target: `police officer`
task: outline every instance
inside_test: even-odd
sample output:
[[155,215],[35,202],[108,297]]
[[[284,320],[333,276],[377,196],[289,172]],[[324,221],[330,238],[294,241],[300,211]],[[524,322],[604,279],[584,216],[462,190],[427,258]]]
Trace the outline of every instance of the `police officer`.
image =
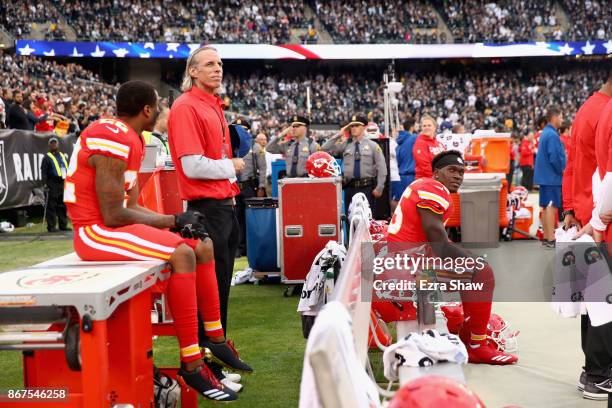
[[[284,154],[286,163],[286,177],[307,177],[307,172],[305,166],[309,155],[321,149],[319,144],[312,140],[308,136],[308,129],[310,122],[306,117],[295,115],[290,120],[290,126],[283,130],[278,136],[273,138],[266,147],[267,151],[274,154]],[[291,140],[287,141],[283,140],[286,134],[291,135]]]
[[[240,189],[240,193],[236,198],[236,205],[237,217],[241,232],[238,253],[239,256],[245,256],[247,252],[246,239],[246,215],[245,217],[246,204],[245,200],[254,197],[265,197],[266,175],[266,160],[264,147],[257,143],[253,143],[249,152],[243,158],[245,165],[244,169],[238,174],[238,185]],[[250,123],[244,119],[236,119],[232,125],[235,126],[241,126],[246,132],[250,132]]]
[[[64,185],[64,180],[66,177],[68,166],[68,158],[67,154],[60,152],[58,145],[58,139],[52,136],[49,140],[49,151],[44,157],[41,163],[41,173],[43,181],[45,185],[46,197],[46,214],[47,228],[49,232],[66,231],[72,230],[67,225],[68,220],[65,206],[63,201]],[[59,225],[59,230],[56,226]]]
[[382,196],[385,181],[387,174],[387,169],[384,156],[380,147],[377,143],[365,137],[365,127],[368,122],[366,115],[358,114],[351,117],[350,122],[341,130],[340,134],[330,139],[323,145],[322,150],[336,156],[343,156],[344,176],[343,182],[345,195],[345,205],[347,214],[353,196],[360,192],[365,194],[368,199],[371,208],[374,208],[374,199]]

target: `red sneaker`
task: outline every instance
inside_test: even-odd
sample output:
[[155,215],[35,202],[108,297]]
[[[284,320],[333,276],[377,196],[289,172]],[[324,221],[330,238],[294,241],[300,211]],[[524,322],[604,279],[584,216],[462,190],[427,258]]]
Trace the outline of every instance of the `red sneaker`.
[[468,362],[475,364],[505,365],[515,364],[518,360],[518,356],[498,350],[494,344],[487,340],[477,345],[466,344],[466,348],[468,353]]

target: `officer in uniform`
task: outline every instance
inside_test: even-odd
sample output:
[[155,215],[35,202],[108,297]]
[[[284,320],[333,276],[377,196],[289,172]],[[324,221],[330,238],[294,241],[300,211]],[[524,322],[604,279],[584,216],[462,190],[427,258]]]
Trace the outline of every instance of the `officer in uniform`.
[[41,164],[41,172],[46,194],[46,214],[47,228],[49,232],[66,231],[72,230],[67,225],[68,221],[66,207],[63,201],[64,183],[67,174],[68,164],[68,155],[60,151],[57,137],[51,137],[49,141],[49,151],[44,157]]
[[[354,195],[360,192],[365,194],[372,209],[374,208],[374,199],[382,196],[387,173],[387,168],[384,156],[380,147],[377,143],[365,137],[365,127],[368,122],[366,115],[359,114],[352,116],[348,124],[342,128],[340,134],[330,139],[322,146],[322,150],[334,155],[343,157],[344,174],[343,183],[344,187],[346,212],[348,215],[348,208]],[[347,137],[345,131],[349,132]]]
[[[239,256],[246,256],[246,215],[245,217],[246,205],[245,200],[254,197],[265,197],[266,175],[266,163],[265,152],[262,146],[257,143],[252,143],[251,149],[243,158],[245,165],[244,169],[238,174],[238,185],[241,192],[236,198],[236,205],[237,217],[241,232],[238,252]],[[234,126],[242,126],[246,132],[250,132],[250,123],[244,119],[237,119],[231,124]]]
[[[313,153],[320,150],[320,145],[308,137],[308,129],[310,122],[306,117],[295,115],[290,120],[290,126],[283,130],[278,136],[273,138],[266,147],[267,151],[274,154],[283,154],[286,162],[286,177],[307,177],[306,164],[308,157]],[[284,136],[289,133],[292,139],[285,142]]]

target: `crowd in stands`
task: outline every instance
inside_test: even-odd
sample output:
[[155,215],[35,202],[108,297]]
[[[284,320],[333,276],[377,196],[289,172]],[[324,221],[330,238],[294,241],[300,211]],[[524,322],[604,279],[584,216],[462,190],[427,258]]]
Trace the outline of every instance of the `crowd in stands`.
[[[580,103],[590,95],[603,74],[595,67],[582,67],[563,71],[551,70],[535,72],[530,72],[513,69],[497,70],[482,70],[467,68],[459,72],[433,71],[401,74],[404,89],[398,97],[403,114],[418,119],[425,112],[440,119],[463,123],[468,131],[480,128],[497,128],[511,130],[519,134],[525,134],[536,126],[536,121],[553,103],[562,106],[566,117],[572,118]],[[283,126],[282,120],[297,111],[304,113],[306,98],[306,87],[311,86],[312,121],[320,123],[345,123],[349,112],[362,111],[368,113],[373,121],[380,123],[383,116],[383,96],[380,77],[358,74],[354,70],[327,75],[317,74],[289,77],[280,74],[252,75],[248,77],[227,74],[225,78],[225,97],[230,111],[251,115],[260,118],[261,127],[273,133]]]
[[446,23],[457,43],[474,42],[505,42],[534,40],[541,29],[546,39],[565,41],[592,39],[608,39],[611,33],[611,21],[608,1],[602,0],[558,0],[569,19],[567,33],[562,30],[557,13],[557,0],[532,1],[522,0],[447,0],[389,1],[375,0],[348,2],[337,0],[219,0],[168,2],[157,0],[104,0],[93,2],[82,0],[46,0],[36,3],[17,1],[0,3],[0,24],[18,38],[30,35],[31,23],[49,23],[46,38],[58,40],[66,38],[59,24],[62,15],[74,29],[79,39],[121,41],[160,42],[286,43],[292,41],[291,29],[305,29],[305,33],[298,36],[298,42],[313,43],[319,39],[314,20],[306,17],[306,2],[336,43],[445,43],[451,40],[438,27],[438,11]]
[[[17,37],[27,37],[31,32],[31,23],[42,24],[51,21],[55,23],[53,32],[57,29],[57,23],[60,19],[60,15],[54,7],[50,7],[47,1],[34,2],[30,3],[21,1],[0,1],[0,25],[5,27],[11,34]],[[61,40],[61,36],[56,35],[52,38]]]
[[[82,0],[52,0],[57,8],[62,11],[76,31],[79,38],[89,38],[95,40],[156,42],[203,42],[246,43],[284,43],[290,40],[290,28],[306,28],[308,25],[304,15],[303,3],[296,0],[283,1],[277,0],[252,0],[240,1],[236,0],[224,1],[220,0],[204,1],[189,0],[180,2],[163,2],[159,0],[138,0],[126,2],[114,0],[105,0],[93,2]],[[143,19],[144,23],[134,23]]]
[[[438,26],[437,16],[432,7],[423,1],[385,1],[379,0],[348,2],[337,0],[315,0],[313,9],[336,43],[379,43],[402,42],[415,42],[415,34],[414,29],[434,29]],[[432,42],[438,42],[435,36],[431,36]]]
[[443,0],[440,4],[439,10],[443,12],[448,26],[452,33],[457,43],[481,42],[517,42],[534,40],[536,27],[545,26],[557,26],[557,20],[553,0],[532,1],[520,0],[510,0],[494,2],[483,0],[461,0],[455,1]]
[[[114,96],[118,88],[103,82],[96,75],[77,64],[61,64],[45,59],[15,56],[6,52],[0,54],[0,81],[2,93],[0,95],[0,127],[7,124],[7,112],[15,100],[18,92],[23,100],[21,104],[26,113],[32,113],[38,116],[45,114],[60,114],[68,123],[65,131],[75,132],[85,127],[93,121],[104,115],[110,116],[114,114]],[[34,129],[35,123],[31,123],[31,129]]]
[[561,3],[572,22],[578,22],[578,24],[570,24],[569,31],[565,37],[566,40],[571,41],[585,39],[592,39],[605,40],[610,39],[612,32],[612,13],[611,8],[612,6],[608,0],[562,0]]

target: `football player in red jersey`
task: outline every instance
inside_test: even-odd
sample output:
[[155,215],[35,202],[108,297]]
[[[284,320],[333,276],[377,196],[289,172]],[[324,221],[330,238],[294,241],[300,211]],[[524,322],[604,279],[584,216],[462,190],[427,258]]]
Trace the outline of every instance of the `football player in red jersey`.
[[[443,258],[453,258],[474,259],[473,255],[451,242],[447,235],[444,224],[451,214],[451,193],[457,192],[463,181],[464,165],[460,152],[451,150],[440,153],[433,158],[432,164],[433,178],[422,178],[415,181],[405,190],[395,211],[388,229],[388,240],[391,253],[394,245],[430,243],[435,256]],[[494,286],[493,270],[485,263],[483,267],[472,272],[471,283],[483,283],[483,288],[480,292],[460,291],[466,319],[459,333],[468,351],[469,362],[498,365],[505,365],[514,363],[519,360],[517,356],[501,351],[487,339],[487,326],[491,313],[492,298]]]
[[187,384],[209,399],[227,401],[237,399],[237,394],[222,385],[203,362],[198,341],[198,308],[212,354],[227,365],[245,371],[253,370],[240,360],[231,343],[226,342],[220,320],[219,302],[213,256],[213,246],[203,226],[205,221],[201,213],[190,211],[175,215],[158,214],[138,205],[137,175],[144,157],[144,143],[140,133],[152,130],[159,112],[157,91],[150,84],[140,81],[130,81],[121,86],[116,97],[117,118],[99,119],[83,131],[73,153],[66,178],[64,199],[74,226],[74,247],[78,255],[85,261],[150,260],[164,260],[170,264],[172,271],[167,287],[168,302],[171,308],[180,349],[181,367],[179,374]]

